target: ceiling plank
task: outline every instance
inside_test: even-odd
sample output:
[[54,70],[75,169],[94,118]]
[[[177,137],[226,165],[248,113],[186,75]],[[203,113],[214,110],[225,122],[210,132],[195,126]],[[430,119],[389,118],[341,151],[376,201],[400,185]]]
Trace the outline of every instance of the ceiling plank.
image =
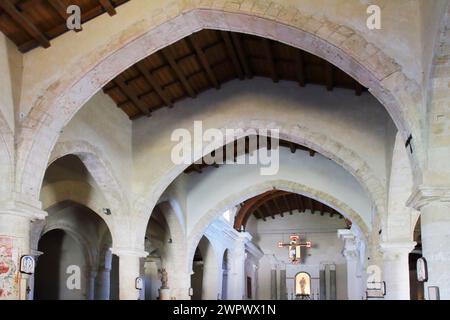
[[246,54],[242,45],[241,38],[240,34],[233,32],[230,34],[235,48],[237,52],[239,59],[240,62],[243,67],[245,74],[249,79],[253,77],[253,73],[248,62]]
[[143,113],[148,116],[151,116],[151,113],[148,108],[144,105],[143,101],[139,99],[133,90],[126,84],[124,80],[123,80],[119,77],[117,77],[117,78],[113,80],[113,83],[120,88],[124,95],[128,97],[128,99],[132,101],[135,106]]
[[189,83],[184,74],[178,65],[170,51],[166,48],[161,50],[162,53],[164,57],[168,62],[182,84],[184,88],[191,98],[195,98],[196,94],[192,87]]
[[270,72],[273,82],[278,83],[279,79],[276,69],[270,42],[271,41],[265,38],[262,38],[263,45],[266,57],[270,71]]
[[198,35],[194,34],[187,38],[189,43],[194,49],[201,64],[203,68],[206,72],[210,81],[216,89],[220,89],[220,84],[217,79],[211,67],[207,57],[205,53],[198,43]]
[[173,107],[173,104],[171,100],[166,93],[162,88],[155,76],[148,70],[146,68],[141,61],[135,65],[139,71],[140,72],[155,91],[163,102],[165,103],[165,105],[169,107]]
[[305,87],[306,83],[305,76],[305,67],[303,53],[301,50],[297,50],[296,54],[295,55],[296,73],[297,79],[298,82],[301,87]]
[[229,32],[225,31],[220,31],[221,36],[224,41],[228,54],[228,55],[232,61],[233,64],[237,75],[238,75],[239,79],[243,80],[245,77],[240,65],[234,48],[230,38]]
[[0,6],[16,23],[32,37],[44,48],[50,48],[50,43],[46,36],[29,20],[26,16],[22,14],[10,0],[0,0]]
[[114,7],[109,0],[99,0],[100,5],[101,5],[110,16],[113,16],[117,13]]
[[55,10],[63,20],[66,20],[68,16],[67,11],[67,6],[61,1],[63,0],[48,0],[49,3]]

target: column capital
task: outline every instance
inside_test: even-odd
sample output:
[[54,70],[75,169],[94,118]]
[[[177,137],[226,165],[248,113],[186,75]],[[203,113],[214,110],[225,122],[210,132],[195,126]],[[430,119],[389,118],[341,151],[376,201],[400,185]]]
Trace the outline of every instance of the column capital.
[[413,207],[414,209],[419,210],[423,207],[432,203],[437,202],[450,202],[450,186],[436,186],[418,185],[413,191],[410,197],[407,201],[407,206]]
[[383,254],[388,256],[404,254],[409,254],[415,247],[417,243],[414,241],[393,241],[391,242],[384,242],[380,243],[380,249]]
[[0,215],[7,215],[20,217],[27,218],[31,220],[43,220],[48,215],[47,212],[41,209],[41,205],[36,206],[36,204],[28,204],[24,202],[9,200],[11,201],[4,201],[0,202]]
[[149,253],[144,250],[140,249],[142,248],[122,247],[113,247],[112,249],[112,253],[120,257],[123,256],[131,256],[141,258],[147,257]]

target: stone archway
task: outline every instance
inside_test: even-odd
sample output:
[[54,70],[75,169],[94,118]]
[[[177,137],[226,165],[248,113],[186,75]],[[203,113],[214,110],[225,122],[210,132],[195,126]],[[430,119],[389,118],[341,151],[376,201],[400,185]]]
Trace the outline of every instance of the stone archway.
[[[317,132],[313,132],[307,128],[296,125],[271,121],[252,120],[248,122],[239,122],[230,123],[225,127],[243,129],[244,135],[251,130],[258,131],[262,129],[278,129],[280,133],[280,138],[292,142],[302,145],[314,150],[337,163],[341,166],[353,176],[367,193],[374,204],[377,214],[376,224],[380,223],[382,217],[386,216],[386,190],[377,176],[371,169],[367,163],[355,152],[329,137]],[[144,218],[148,221],[154,205],[159,201],[159,197],[175,178],[179,176],[188,165],[179,165],[173,167],[170,171],[163,174],[164,178],[160,180],[159,184],[154,186],[138,199],[134,206],[140,217]],[[201,155],[196,155],[196,160],[216,149],[223,146],[210,144],[205,147]],[[141,236],[145,232],[141,230],[136,234]],[[225,128],[222,131],[226,137]],[[143,242],[138,237],[137,242]]]
[[195,249],[210,223],[226,210],[252,197],[270,190],[275,189],[301,194],[322,202],[333,208],[347,218],[352,221],[353,225],[356,226],[362,237],[367,241],[369,240],[370,230],[358,213],[353,210],[346,204],[330,195],[325,193],[294,182],[282,180],[276,180],[259,184],[230,196],[218,203],[205,214],[196,224],[189,235],[187,240],[188,246],[188,262],[194,258]]
[[97,148],[88,142],[84,141],[67,141],[67,142],[58,142],[51,154],[47,167],[51,165],[56,160],[70,154],[75,155],[81,160],[97,184],[107,200],[110,206],[114,209],[127,212],[127,201],[122,189],[114,174],[112,167],[109,163]]
[[421,100],[419,87],[403,73],[400,66],[380,49],[365,40],[363,36],[348,27],[325,20],[306,15],[297,10],[280,5],[278,9],[279,14],[275,16],[268,10],[262,10],[256,2],[250,1],[246,6],[230,7],[208,2],[203,5],[196,2],[187,2],[178,0],[167,4],[167,9],[148,15],[148,19],[133,25],[119,34],[105,45],[98,48],[69,67],[63,76],[50,85],[44,94],[32,103],[32,109],[20,130],[16,172],[16,191],[31,201],[37,199],[48,159],[62,129],[89,98],[111,79],[129,66],[158,50],[194,32],[204,28],[226,30],[249,33],[279,41],[312,53],[332,63],[370,89],[372,93],[386,108],[396,124],[404,139],[412,132],[414,139],[415,152],[411,159],[413,163],[415,178],[420,177],[420,165],[423,160],[423,148],[419,122],[420,118],[417,105]]

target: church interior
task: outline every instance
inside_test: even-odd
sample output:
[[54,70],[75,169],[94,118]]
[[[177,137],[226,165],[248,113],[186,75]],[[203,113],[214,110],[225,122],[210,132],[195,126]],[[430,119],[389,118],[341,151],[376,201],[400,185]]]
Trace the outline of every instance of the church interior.
[[0,13],[0,300],[450,300],[450,0],[297,0],[1,0]]

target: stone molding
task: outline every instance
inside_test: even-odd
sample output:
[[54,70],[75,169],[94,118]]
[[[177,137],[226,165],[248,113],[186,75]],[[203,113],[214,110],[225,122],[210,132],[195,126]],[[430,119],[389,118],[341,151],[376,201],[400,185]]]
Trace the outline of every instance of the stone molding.
[[422,207],[429,205],[433,203],[450,203],[450,186],[432,186],[420,185],[415,188],[410,197],[407,201],[407,205],[417,210],[421,210]]

